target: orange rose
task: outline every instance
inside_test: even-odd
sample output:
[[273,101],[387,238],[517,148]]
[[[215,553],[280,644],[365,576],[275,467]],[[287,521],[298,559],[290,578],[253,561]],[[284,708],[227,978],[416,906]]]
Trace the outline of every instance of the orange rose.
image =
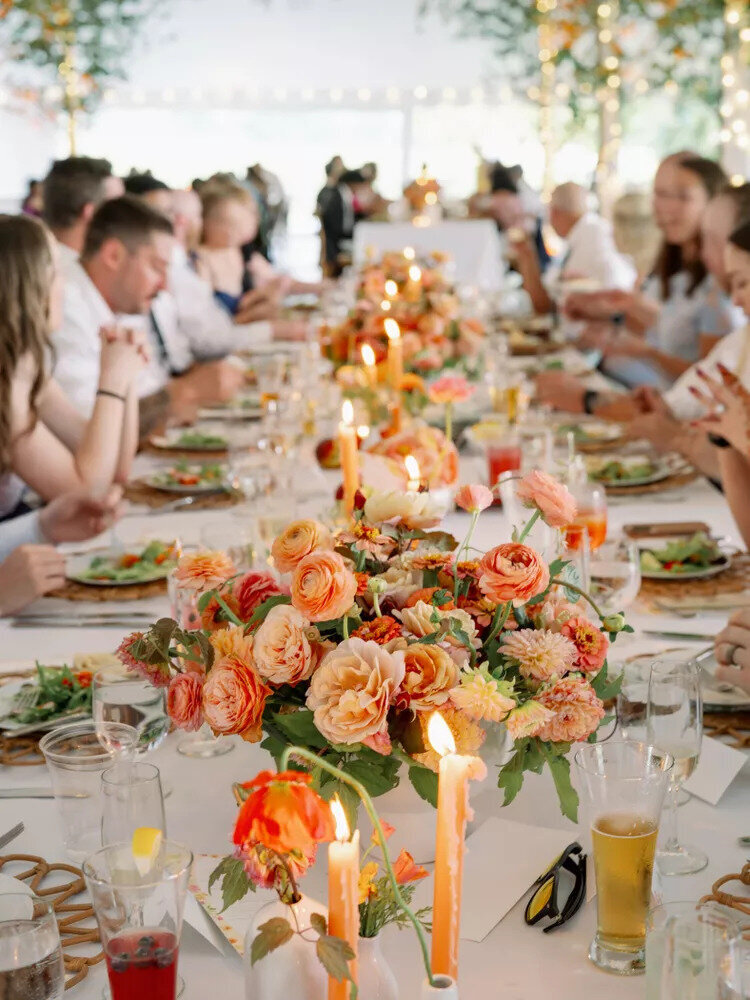
[[405,675],[396,702],[397,707],[417,711],[433,710],[449,701],[451,689],[459,684],[461,673],[458,666],[444,649],[435,644],[412,643],[404,651]]
[[497,604],[511,600],[517,606],[526,602],[547,588],[550,579],[548,566],[535,551],[528,546],[517,543],[504,543],[488,551],[480,562],[478,569],[478,584],[483,594]]
[[309,519],[292,522],[274,541],[271,550],[275,565],[280,573],[292,572],[301,560],[315,550],[332,550],[333,544],[331,534],[325,526],[317,521]]
[[313,854],[317,843],[335,839],[335,826],[329,805],[310,787],[312,776],[306,773],[291,771],[276,773],[265,771],[243,787],[252,792],[242,805],[234,829],[233,842],[240,847],[247,844],[261,844],[268,849],[283,855],[298,851],[307,856]]
[[341,617],[352,607],[357,591],[357,580],[340,555],[334,552],[313,552],[303,558],[296,567],[293,575],[291,587],[291,597],[293,606],[311,622],[328,621]]
[[253,647],[254,660],[257,671],[267,680],[276,684],[295,684],[310,677],[330,646],[322,643],[317,629],[294,608],[289,605],[278,605],[270,611],[255,635]]
[[170,718],[178,728],[188,731],[197,731],[203,723],[202,698],[203,678],[195,673],[189,672],[176,675],[171,681],[167,694],[167,711]]
[[258,742],[261,737],[261,722],[266,698],[271,694],[271,690],[263,684],[261,679],[252,666],[235,655],[229,655],[216,662],[209,673],[203,688],[203,708],[204,718],[215,734],[231,735],[236,733],[249,742]]

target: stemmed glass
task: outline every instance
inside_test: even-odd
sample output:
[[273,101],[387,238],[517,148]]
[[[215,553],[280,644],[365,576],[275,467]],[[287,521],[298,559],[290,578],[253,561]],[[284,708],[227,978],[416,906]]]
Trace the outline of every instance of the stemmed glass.
[[100,669],[94,676],[92,683],[92,714],[96,724],[113,722],[126,724],[135,728],[138,734],[136,753],[143,754],[155,749],[163,742],[169,732],[170,724],[166,710],[164,689],[156,687],[144,678],[122,666],[111,666]]
[[702,737],[702,703],[700,669],[695,661],[679,662],[658,660],[652,665],[649,683],[647,707],[647,740],[660,750],[673,756],[675,761],[670,783],[670,808],[666,823],[667,836],[665,844],[657,853],[657,862],[662,875],[691,874],[702,870],[709,863],[706,854],[695,846],[681,844],[678,831],[678,796],[681,785],[692,774],[699,759]]

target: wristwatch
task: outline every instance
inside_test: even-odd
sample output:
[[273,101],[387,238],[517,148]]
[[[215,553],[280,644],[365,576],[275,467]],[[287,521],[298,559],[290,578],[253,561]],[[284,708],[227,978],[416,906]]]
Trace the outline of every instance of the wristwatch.
[[593,415],[594,411],[599,395],[599,394],[596,390],[588,389],[583,393],[583,412],[589,415]]
[[731,442],[721,435],[712,432],[708,432],[707,437],[711,444],[719,448],[727,448],[732,447]]

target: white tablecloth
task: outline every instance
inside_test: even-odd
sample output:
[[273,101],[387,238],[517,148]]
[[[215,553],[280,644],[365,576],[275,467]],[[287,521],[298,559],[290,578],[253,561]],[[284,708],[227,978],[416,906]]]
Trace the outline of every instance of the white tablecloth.
[[[590,965],[586,956],[595,921],[595,903],[589,903],[568,925],[548,936],[523,924],[523,904],[519,902],[482,943],[462,942],[460,984],[462,997],[500,997],[507,1000],[578,1000],[582,997],[634,1000],[644,995],[644,978],[622,979],[607,976]],[[181,734],[173,734],[153,755],[173,793],[165,800],[169,835],[201,853],[226,853],[236,808],[230,790],[231,782],[249,779],[269,761],[259,747],[239,742],[228,756],[206,760],[185,759],[174,750]],[[747,853],[737,846],[737,836],[750,832],[747,804],[750,794],[750,771],[746,766],[715,809],[695,799],[680,810],[686,837],[703,847],[710,857],[709,868],[697,875],[664,880],[665,899],[697,898],[709,890],[714,879],[743,865]],[[610,505],[610,522],[614,529],[627,522],[700,519],[737,542],[737,532],[722,497],[707,484],[694,485],[663,502],[658,496]],[[77,652],[112,651],[122,637],[119,629],[17,630],[4,621],[0,625],[0,646],[4,660],[34,659],[56,663]],[[218,952],[190,926],[185,927],[180,963],[186,985],[185,1000],[204,1000],[208,997],[237,998],[242,996],[242,967],[238,955]],[[27,831],[8,848],[16,852],[38,853],[51,860],[64,860],[55,804],[50,800],[0,800],[0,833],[22,819]],[[495,815],[555,828],[571,827],[560,815],[551,780],[546,776],[528,776],[522,792],[511,806],[502,811],[500,795],[489,778],[477,804],[477,821]],[[186,541],[197,541],[202,523],[236,516],[231,512],[181,512],[177,515],[148,514],[124,519],[120,532],[126,541],[148,536],[172,537],[176,531]],[[418,950],[412,932],[387,930],[383,948],[398,977],[401,1000],[415,1000],[421,978]],[[489,511],[481,518],[475,544],[486,548],[508,538],[508,528],[500,512]],[[689,621],[651,616],[651,626],[716,632],[724,618],[721,614],[705,614]],[[48,785],[44,768],[4,768],[0,768],[0,786]],[[101,965],[70,995],[72,1000],[98,1000],[105,977]],[[325,899],[325,849],[306,880],[305,890],[319,899]],[[616,644],[619,654],[663,648],[665,642],[636,636]],[[460,536],[468,520],[461,514],[448,517],[446,527]],[[491,865],[513,866],[499,842]],[[145,602],[156,616],[165,609],[165,601]],[[76,604],[72,610],[90,610],[90,605]],[[635,623],[644,626],[645,616],[635,616]]]
[[354,264],[360,264],[366,259],[368,248],[374,248],[377,254],[390,251],[401,251],[404,247],[412,246],[419,252],[441,251],[450,255],[455,263],[454,277],[458,282],[473,285],[483,290],[494,291],[501,287],[505,266],[502,256],[501,243],[496,225],[488,220],[450,220],[432,225],[419,227],[407,222],[360,222],[355,226],[353,248]]

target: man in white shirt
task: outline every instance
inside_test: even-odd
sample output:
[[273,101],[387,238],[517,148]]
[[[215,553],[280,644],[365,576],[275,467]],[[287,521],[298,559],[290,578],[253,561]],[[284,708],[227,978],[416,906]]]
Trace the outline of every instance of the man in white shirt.
[[599,289],[632,289],[637,277],[636,269],[632,262],[616,249],[611,224],[599,215],[588,210],[589,193],[580,185],[570,182],[557,186],[552,193],[548,220],[558,236],[566,242],[562,253],[549,265],[544,277],[541,273],[536,250],[523,229],[512,229],[513,234],[518,237],[512,244],[517,266],[536,312],[544,314],[554,311],[566,292],[576,287],[591,291]]
[[44,181],[44,195],[43,218],[55,237],[60,248],[60,259],[63,272],[72,264],[76,262],[83,248],[87,228],[97,207],[104,201],[122,196],[124,192],[123,182],[112,174],[111,164],[107,160],[83,156],[54,161]]

